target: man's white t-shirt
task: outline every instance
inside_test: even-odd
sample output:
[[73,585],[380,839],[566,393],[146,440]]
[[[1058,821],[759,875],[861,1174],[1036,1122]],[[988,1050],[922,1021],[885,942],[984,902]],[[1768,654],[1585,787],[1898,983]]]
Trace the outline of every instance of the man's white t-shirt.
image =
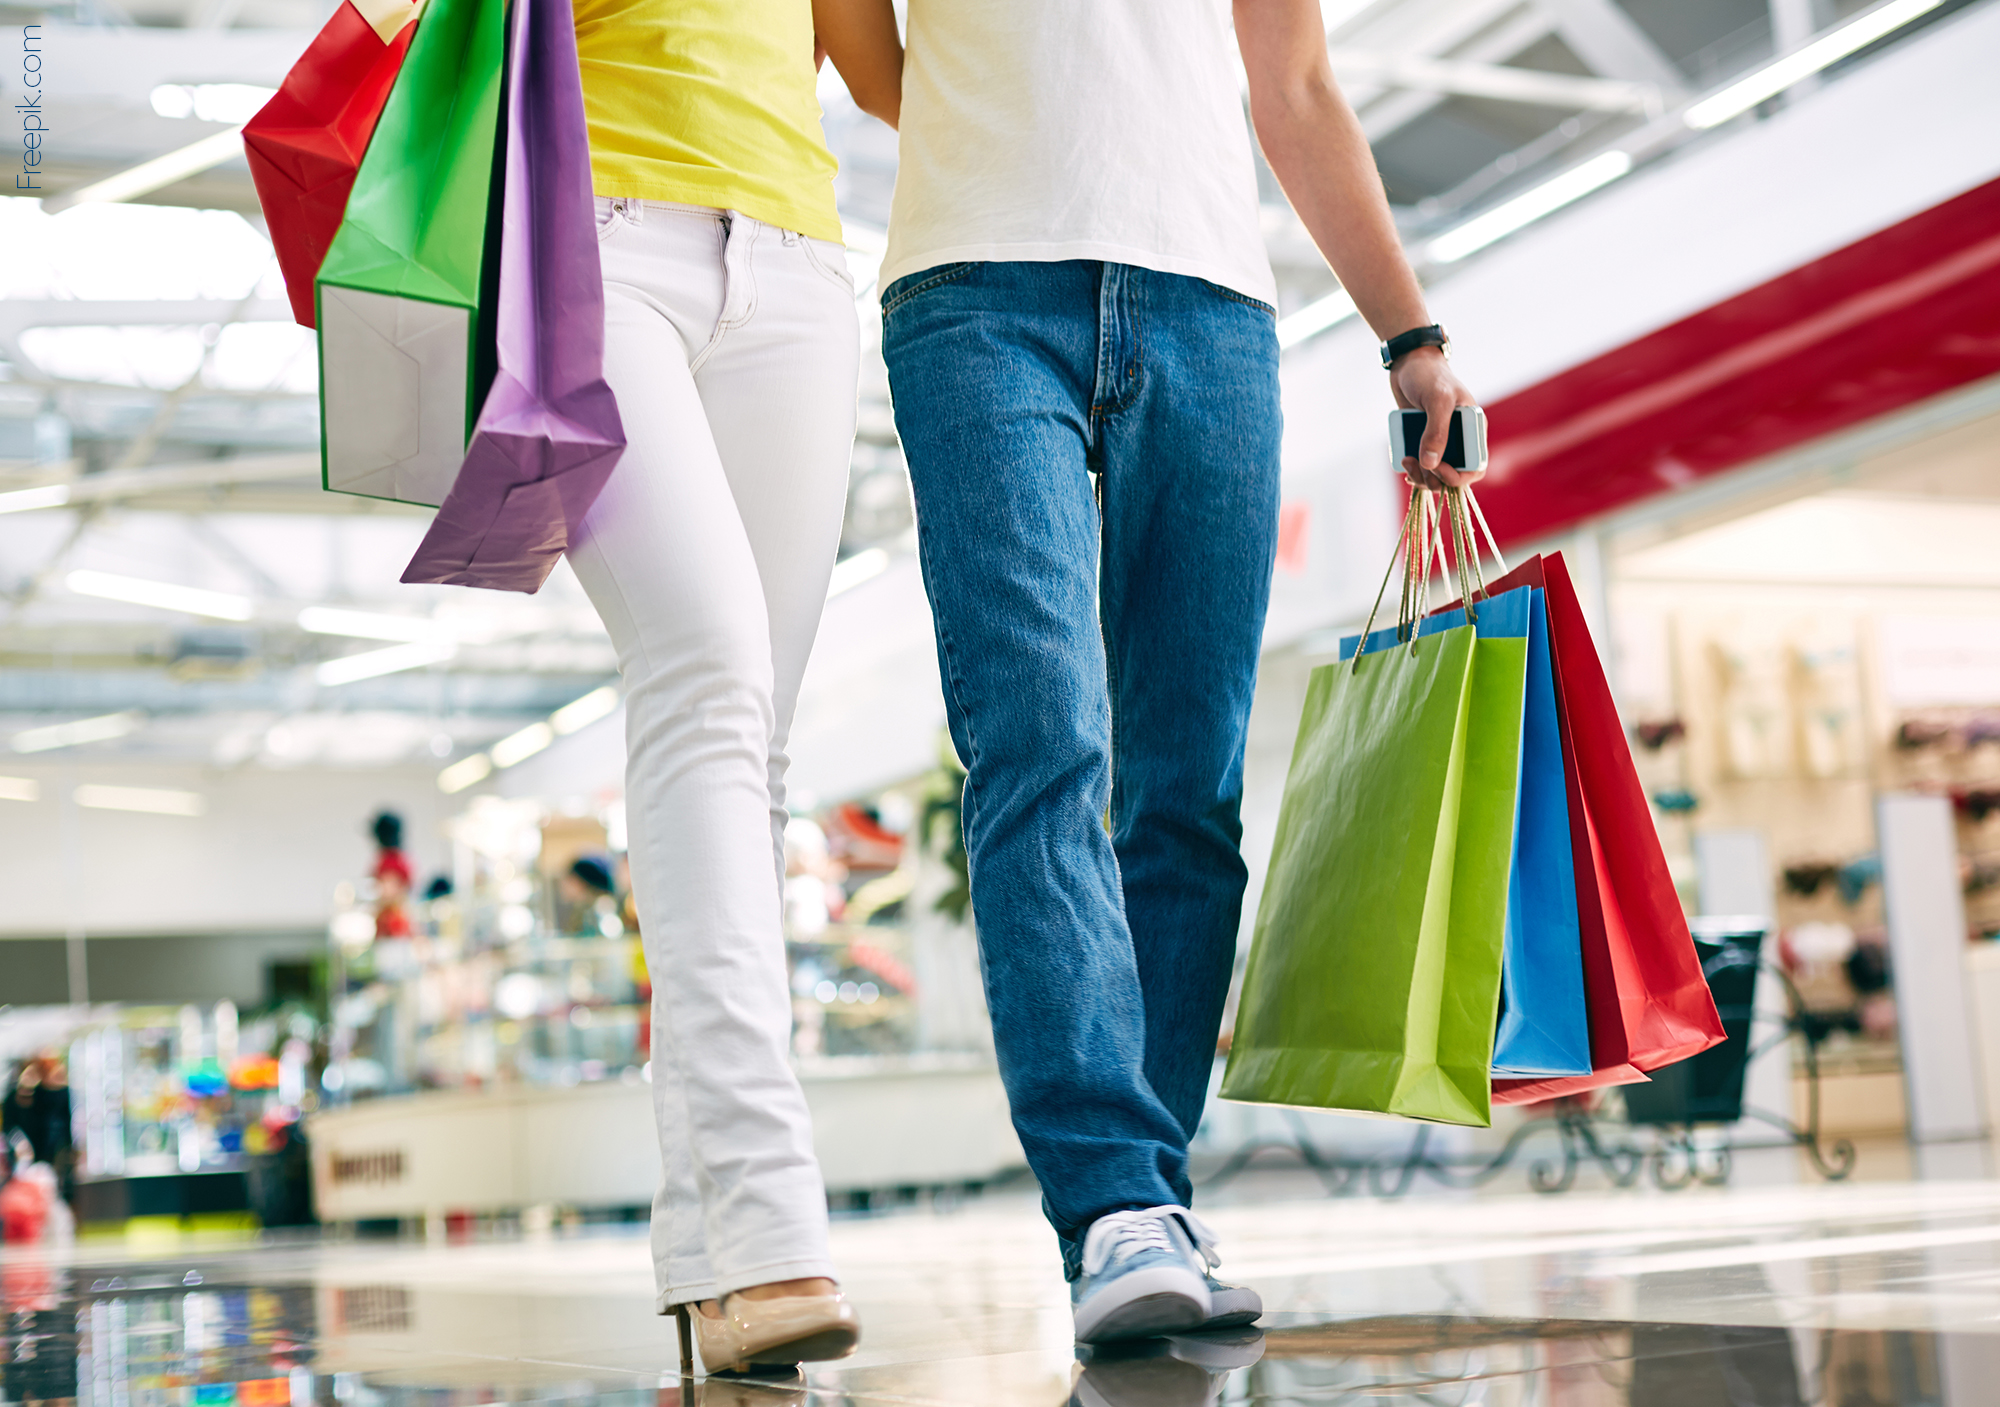
[[962,261],[1104,260],[1202,278],[1273,304],[1275,287],[1260,229],[1254,163],[1221,0],[909,0],[898,172],[881,285],[937,265]]

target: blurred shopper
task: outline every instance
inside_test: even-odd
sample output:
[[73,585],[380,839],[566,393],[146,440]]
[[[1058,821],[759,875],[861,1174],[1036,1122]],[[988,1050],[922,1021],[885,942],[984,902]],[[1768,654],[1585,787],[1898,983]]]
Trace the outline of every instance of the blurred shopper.
[[371,832],[378,846],[378,855],[370,874],[376,885],[375,912],[375,935],[378,940],[410,939],[415,932],[406,906],[414,883],[414,872],[403,849],[404,825],[400,815],[385,811],[376,815],[371,822]]
[[[610,936],[622,930],[622,923],[616,920],[617,904],[611,865],[608,858],[586,854],[575,859],[567,869],[557,876],[556,891],[558,926],[569,935],[590,937]],[[607,918],[613,920],[607,932]]]
[[16,1246],[40,1244],[45,1240],[53,1194],[48,1186],[23,1174],[28,1166],[38,1166],[24,1137],[0,1138],[0,1244]]
[[73,1137],[70,1096],[63,1062],[53,1054],[45,1053],[20,1063],[0,1111],[0,1136],[23,1138],[31,1151],[32,1160],[59,1170],[67,1163]]
[[858,1322],[832,1279],[825,1197],[802,1092],[788,1059],[791,1014],[780,916],[787,734],[838,546],[856,411],[857,323],[815,90],[816,36],[864,107],[893,109],[900,68],[891,18],[887,45],[867,33],[874,9],[842,0],[576,0],[576,29],[591,145],[606,301],[605,375],[617,396],[629,445],[569,554],[617,649],[627,695],[629,855],[649,968],[655,975],[652,1085],[665,1175],[652,1218],[659,1308],[693,1324],[709,1369],[843,1356],[857,1343]]
[[[951,732],[970,773],[964,803],[971,885],[1001,1068],[1022,1140],[1062,1246],[1079,1340],[1096,1341],[1255,1321],[1259,1297],[1214,1279],[1215,1243],[1189,1207],[1188,1143],[1200,1120],[1235,949],[1246,871],[1238,851],[1243,752],[1274,556],[1279,490],[1280,418],[1274,296],[1230,37],[1210,0],[910,0],[899,169],[883,277],[884,351],[912,480]],[[1430,412],[1430,431],[1406,472],[1425,483],[1462,481],[1440,463],[1450,410],[1473,399],[1453,375],[1399,241],[1364,134],[1332,78],[1318,0],[1236,0],[1235,27],[1258,137],[1274,173],[1384,348],[1395,403]]]

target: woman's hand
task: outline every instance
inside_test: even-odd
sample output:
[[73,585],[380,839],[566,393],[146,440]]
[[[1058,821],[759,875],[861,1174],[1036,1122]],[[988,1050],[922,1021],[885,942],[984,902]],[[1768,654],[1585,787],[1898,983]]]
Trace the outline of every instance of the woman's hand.
[[899,124],[903,49],[891,0],[812,0],[817,52],[829,56],[860,109],[894,128]]

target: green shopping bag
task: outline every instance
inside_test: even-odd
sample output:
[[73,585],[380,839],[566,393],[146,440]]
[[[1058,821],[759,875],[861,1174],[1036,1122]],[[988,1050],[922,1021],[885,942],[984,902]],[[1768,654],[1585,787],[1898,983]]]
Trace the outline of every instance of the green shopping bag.
[[471,426],[493,375],[492,330],[487,317],[489,211],[497,194],[495,151],[503,76],[505,0],[431,0],[367,148],[342,221],[316,281],[321,373],[323,484],[329,490],[435,506],[442,502],[462,461]]
[[1410,581],[1413,562],[1428,580],[1429,505],[1417,495],[1405,523],[1405,586],[1399,628],[1368,634],[1353,660],[1319,667],[1312,675],[1280,814],[1275,848],[1257,917],[1222,1094],[1232,1100],[1317,1107],[1481,1126],[1490,1124],[1490,1068],[1498,1008],[1527,663],[1525,639],[1478,639],[1472,624],[1413,638],[1422,613],[1421,588]]

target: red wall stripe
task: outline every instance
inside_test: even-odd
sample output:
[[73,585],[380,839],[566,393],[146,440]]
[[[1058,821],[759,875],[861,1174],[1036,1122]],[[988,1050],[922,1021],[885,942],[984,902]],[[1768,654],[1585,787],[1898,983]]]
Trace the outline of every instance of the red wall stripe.
[[1544,534],[2000,373],[2000,181],[1991,182],[1488,406],[1494,448],[1480,500],[1497,536],[1516,540]]

